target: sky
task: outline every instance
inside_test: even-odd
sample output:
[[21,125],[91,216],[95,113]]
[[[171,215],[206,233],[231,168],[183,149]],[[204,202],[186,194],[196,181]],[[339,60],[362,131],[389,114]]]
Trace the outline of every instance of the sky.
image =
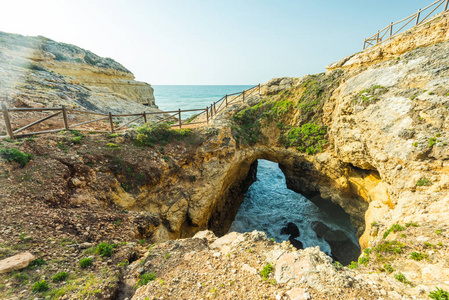
[[59,42],[69,43],[91,51],[101,56],[113,58],[133,72],[137,79],[155,85],[169,84],[178,85],[254,85],[265,82],[275,77],[295,77],[324,72],[327,65],[362,50],[364,40],[392,22],[406,17],[433,2],[433,0],[331,0],[312,1],[306,0],[89,0],[19,0],[9,1],[3,0],[0,13],[0,31],[32,36],[41,35]]

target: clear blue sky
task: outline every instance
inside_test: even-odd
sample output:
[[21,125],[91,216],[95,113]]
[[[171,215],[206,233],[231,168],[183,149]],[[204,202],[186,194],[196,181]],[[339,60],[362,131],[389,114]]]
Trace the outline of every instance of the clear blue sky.
[[137,79],[152,84],[252,84],[263,83],[274,77],[291,76],[296,77],[325,71],[325,66],[355,52],[361,51],[364,39],[390,23],[403,18],[430,4],[433,0],[324,0],[320,1],[304,0],[131,0],[78,0],[74,1],[58,0],[12,0],[2,2],[0,14],[0,31],[30,35],[42,35],[60,42],[74,44],[102,56],[113,58],[132,71]]

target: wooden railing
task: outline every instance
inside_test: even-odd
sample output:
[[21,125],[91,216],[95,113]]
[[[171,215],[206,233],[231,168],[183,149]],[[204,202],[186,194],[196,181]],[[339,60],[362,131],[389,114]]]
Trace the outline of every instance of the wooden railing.
[[[194,109],[170,111],[150,112],[145,112],[133,114],[113,114],[110,112],[107,114],[97,113],[92,111],[69,108],[63,105],[59,108],[8,108],[4,102],[1,106],[0,114],[3,115],[7,135],[0,137],[0,139],[11,138],[11,139],[69,130],[110,133],[115,133],[124,132],[124,128],[137,121],[142,119],[145,124],[148,120],[148,116],[162,115],[162,119],[154,122],[156,124],[165,122],[170,123],[172,127],[176,127],[189,126],[197,124],[207,124],[229,105],[243,101],[249,96],[257,92],[260,96],[260,84],[251,88],[238,93],[228,94],[204,109]],[[17,113],[34,112],[46,112],[51,114],[44,117],[22,127],[14,129],[11,120],[11,113]],[[58,116],[62,117],[62,121],[63,127],[55,129],[23,133],[26,129]],[[80,114],[98,116],[94,119],[73,124],[69,124],[69,115]],[[96,130],[79,127],[81,126],[102,121],[107,123],[101,124],[108,129],[100,130]],[[182,113],[200,112],[198,114],[183,121]],[[123,124],[117,125],[117,118],[135,117]]]
[[[410,23],[415,22],[412,27],[419,25],[423,23],[439,8],[444,4],[443,8],[443,12],[448,11],[449,0],[438,0],[424,8],[406,18],[394,23],[392,22],[387,26],[372,36],[364,40],[363,50],[375,45],[391,40],[399,34],[403,32]],[[425,14],[423,13],[427,13],[424,18],[421,17]]]

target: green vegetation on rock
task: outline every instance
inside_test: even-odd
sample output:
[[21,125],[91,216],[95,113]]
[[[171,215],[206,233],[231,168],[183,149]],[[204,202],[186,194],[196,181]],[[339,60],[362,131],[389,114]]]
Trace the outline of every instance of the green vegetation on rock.
[[430,292],[429,296],[431,299],[440,300],[449,300],[449,292],[448,292],[437,287],[435,291]]
[[270,274],[273,270],[273,266],[269,263],[267,264],[266,264],[260,272],[260,275],[264,278],[262,279],[266,280],[268,279]]
[[32,158],[33,160],[33,155],[24,153],[17,149],[13,148],[1,148],[0,151],[0,156],[6,160],[10,162],[14,162],[18,163],[22,167],[24,167]]
[[136,144],[142,146],[146,146],[153,147],[158,144],[165,145],[173,141],[177,140],[179,141],[187,137],[191,136],[192,132],[190,129],[172,129],[169,124],[164,123],[153,125],[155,124],[146,123],[141,127],[137,129],[138,133],[136,140]]
[[139,279],[137,283],[138,286],[142,286],[148,284],[150,282],[155,280],[156,278],[156,274],[153,272],[149,272],[151,273],[146,273],[139,276]]
[[298,150],[302,152],[306,152],[308,154],[315,154],[322,151],[322,146],[327,142],[325,138],[327,133],[327,129],[325,126],[321,126],[315,123],[307,123],[297,127],[291,128],[286,134],[281,137],[281,140],[285,146],[294,146]]

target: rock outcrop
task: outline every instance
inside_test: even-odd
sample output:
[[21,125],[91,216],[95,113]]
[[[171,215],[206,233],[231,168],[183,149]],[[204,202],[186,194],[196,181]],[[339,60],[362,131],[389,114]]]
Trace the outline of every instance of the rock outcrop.
[[153,88],[147,83],[135,81],[132,73],[120,64],[109,58],[103,58],[91,52],[69,44],[59,43],[41,36],[35,37],[26,37],[19,35],[0,32],[0,79],[1,97],[8,100],[8,105],[53,106],[62,103],[68,105],[77,105],[86,109],[104,112],[109,110],[115,112],[134,112],[148,110],[148,106],[156,109],[153,92]]

